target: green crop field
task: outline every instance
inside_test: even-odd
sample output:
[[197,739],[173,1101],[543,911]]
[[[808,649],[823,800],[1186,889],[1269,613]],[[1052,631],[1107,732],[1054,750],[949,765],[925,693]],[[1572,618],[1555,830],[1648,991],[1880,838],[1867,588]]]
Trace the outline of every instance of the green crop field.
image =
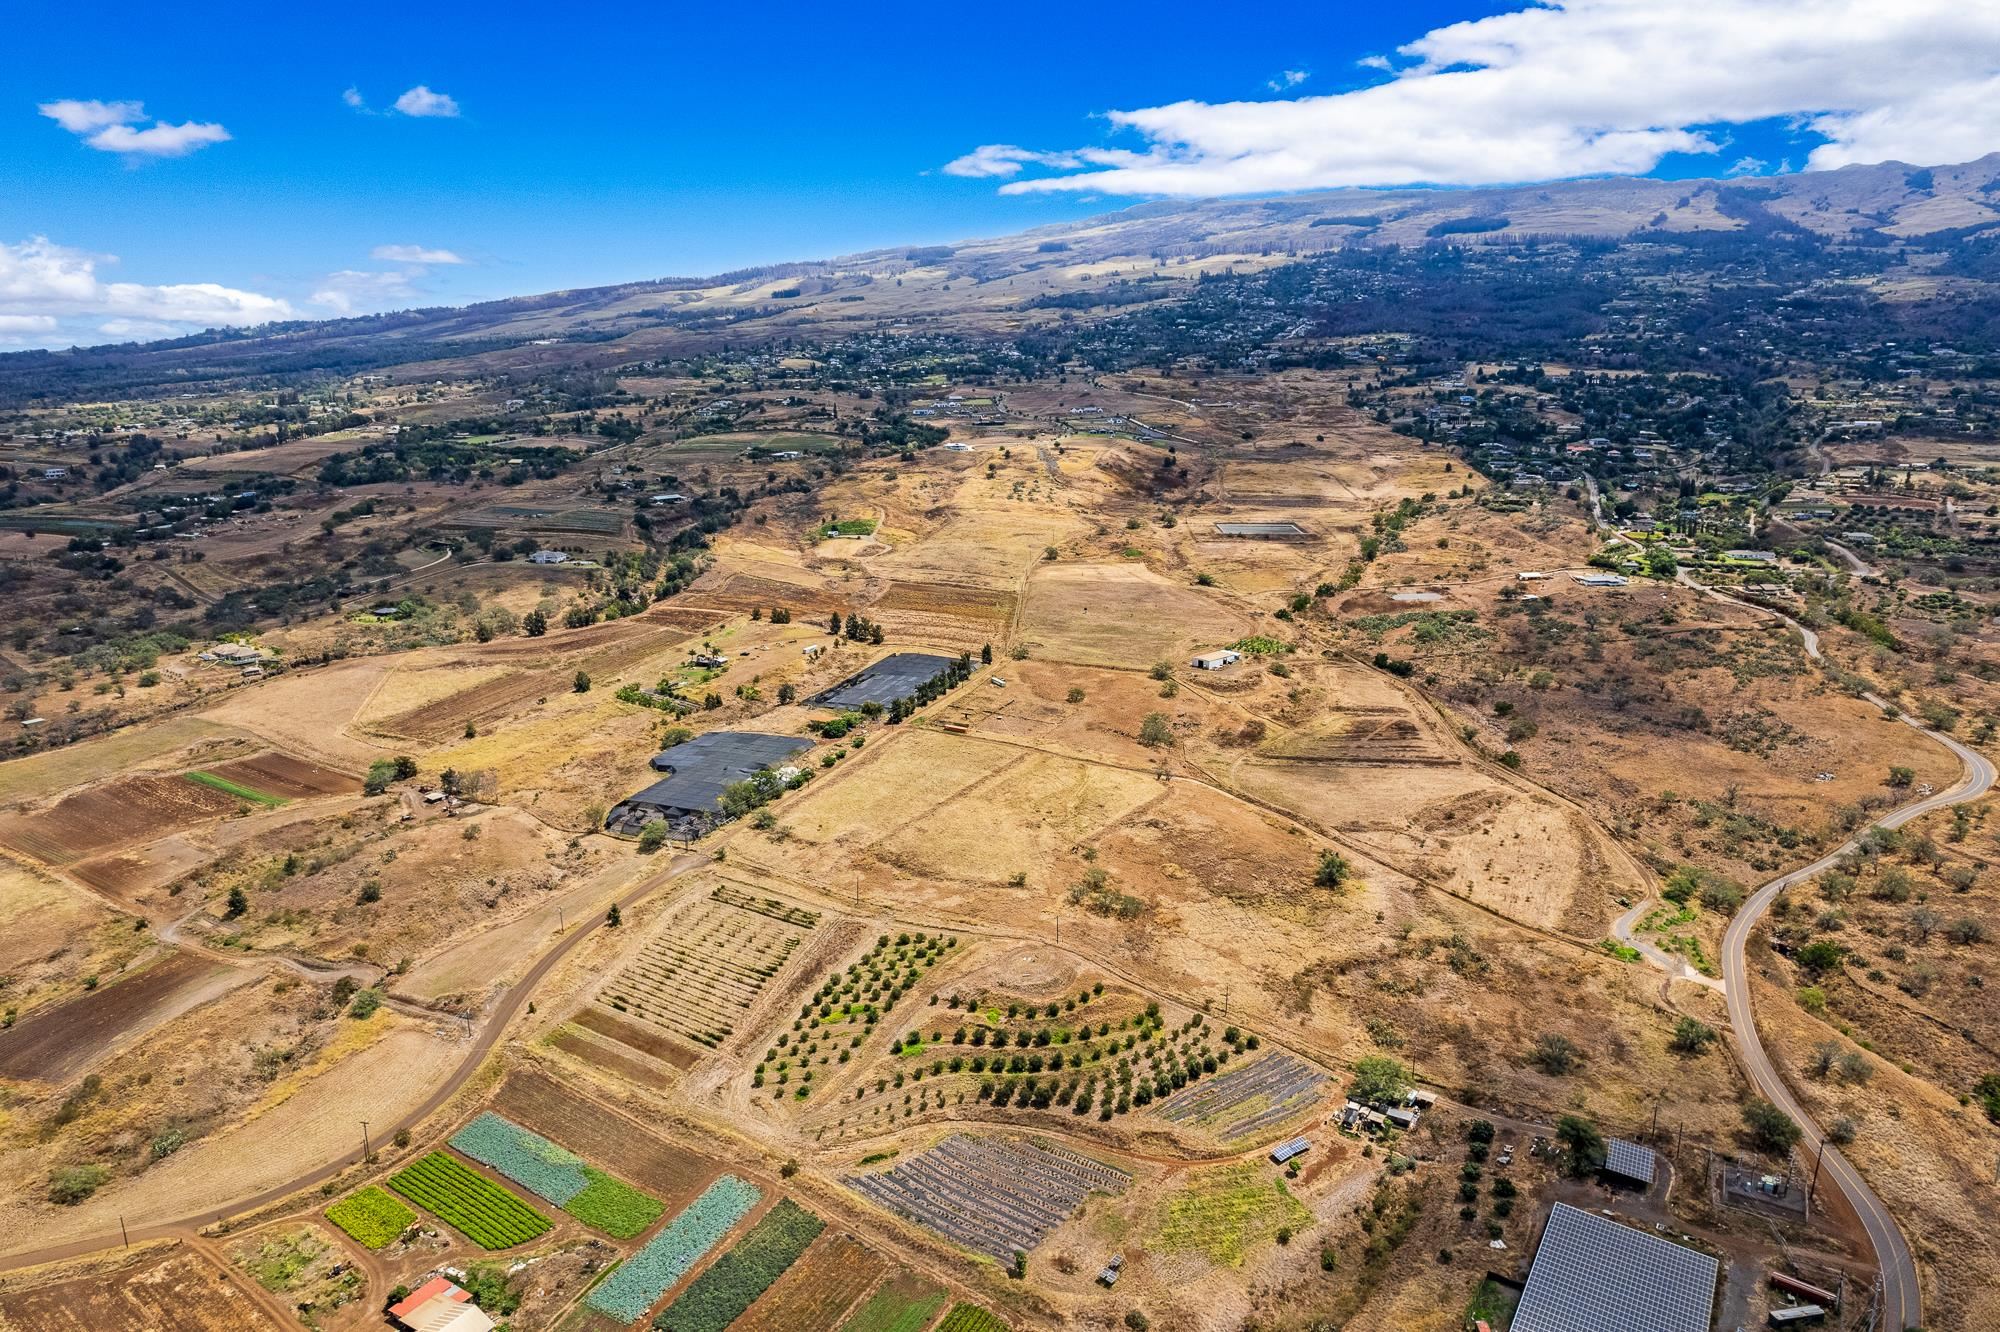
[[388,1182],[392,1189],[444,1220],[484,1249],[501,1249],[523,1243],[551,1230],[553,1223],[514,1194],[485,1178],[442,1151],[433,1151],[392,1176]]
[[356,1241],[371,1250],[379,1250],[394,1240],[416,1221],[416,1214],[378,1186],[371,1185],[328,1208],[325,1213],[328,1220]]
[[968,1304],[957,1304],[946,1316],[935,1332],[1010,1332],[1008,1325],[982,1307]]
[[664,1210],[663,1204],[650,1196],[592,1167],[587,1166],[582,1169],[588,1181],[585,1188],[564,1204],[564,1210],[584,1223],[617,1239],[630,1239],[640,1234],[661,1216]]
[[286,804],[286,799],[257,791],[209,772],[194,771],[182,774],[187,780],[222,791],[250,802],[273,808]]
[[870,1296],[840,1328],[838,1332],[919,1332],[928,1325],[945,1298],[944,1290],[908,1273],[903,1273],[887,1281]]
[[821,1219],[787,1199],[781,1201],[742,1239],[689,1285],[655,1320],[655,1327],[670,1332],[722,1332],[756,1301],[798,1258],[825,1227]]

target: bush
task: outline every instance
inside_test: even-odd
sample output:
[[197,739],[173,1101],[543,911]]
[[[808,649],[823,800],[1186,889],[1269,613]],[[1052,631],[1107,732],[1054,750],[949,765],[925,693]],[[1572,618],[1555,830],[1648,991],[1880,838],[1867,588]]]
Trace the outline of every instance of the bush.
[[1315,885],[1324,888],[1338,888],[1344,885],[1351,874],[1351,865],[1340,853],[1330,850],[1322,850],[1314,878]]
[[1582,1051],[1567,1037],[1553,1033],[1542,1033],[1529,1054],[1529,1062],[1549,1076],[1564,1076],[1574,1071],[1583,1061]]
[[73,1206],[87,1199],[109,1180],[111,1174],[106,1167],[95,1163],[89,1163],[58,1170],[51,1174],[47,1192],[48,1201],[59,1205]]
[[1769,1101],[1758,1098],[1746,1103],[1742,1110],[1742,1118],[1750,1141],[1759,1149],[1775,1156],[1789,1152],[1802,1136],[1799,1126],[1792,1118]]
[[1170,744],[1172,740],[1172,730],[1168,720],[1164,714],[1157,712],[1146,714],[1142,722],[1138,736],[1139,742],[1149,747],[1160,747]]

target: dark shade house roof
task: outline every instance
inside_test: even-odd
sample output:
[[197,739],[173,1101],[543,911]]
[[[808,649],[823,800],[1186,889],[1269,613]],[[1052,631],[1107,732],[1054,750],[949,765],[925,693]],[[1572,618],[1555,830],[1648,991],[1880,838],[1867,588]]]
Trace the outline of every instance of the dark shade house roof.
[[1705,1254],[1559,1202],[1553,1208],[1511,1325],[1513,1332],[1711,1332],[1711,1314],[1719,1271],[1717,1261]]
[[1605,1169],[1609,1173],[1650,1187],[1655,1173],[1655,1154],[1649,1149],[1622,1139],[1613,1139],[1608,1142]]
[[804,738],[740,732],[719,731],[705,733],[653,756],[652,767],[672,774],[629,797],[625,803],[694,812],[715,813],[723,790],[760,770],[779,766],[799,751],[809,748],[812,742]]
[[896,701],[912,697],[922,684],[951,667],[957,658],[933,654],[905,652],[892,654],[835,686],[818,697],[818,702],[824,706],[842,709],[857,708],[868,702],[875,702],[886,708]]

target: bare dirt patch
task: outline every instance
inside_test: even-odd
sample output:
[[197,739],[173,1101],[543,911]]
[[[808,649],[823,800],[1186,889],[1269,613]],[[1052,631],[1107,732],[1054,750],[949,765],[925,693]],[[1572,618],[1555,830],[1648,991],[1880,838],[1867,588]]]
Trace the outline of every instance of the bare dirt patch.
[[0,1332],[287,1332],[259,1304],[200,1255],[183,1249],[118,1271],[0,1295]]
[[248,974],[188,953],[175,953],[131,976],[53,1007],[0,1033],[0,1076],[60,1083],[85,1070],[139,1030],[168,1020],[232,985],[254,978]]
[[142,777],[125,778],[65,798],[37,813],[0,816],[0,843],[51,865],[66,865],[103,849],[130,842],[147,841],[195,824],[235,813],[245,808],[244,802],[229,793],[179,777]]
[[363,788],[359,779],[316,763],[274,751],[211,767],[207,771],[261,793],[285,799],[298,799],[316,796],[356,794]]

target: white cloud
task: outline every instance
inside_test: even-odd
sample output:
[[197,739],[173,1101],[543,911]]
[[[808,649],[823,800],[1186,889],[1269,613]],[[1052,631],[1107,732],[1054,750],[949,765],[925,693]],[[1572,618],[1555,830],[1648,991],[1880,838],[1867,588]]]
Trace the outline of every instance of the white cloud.
[[107,336],[123,341],[155,340],[177,336],[182,330],[173,325],[154,320],[128,319],[108,319],[97,326],[98,331]]
[[312,302],[342,315],[360,313],[407,304],[417,295],[413,280],[422,275],[422,269],[381,271],[342,270],[326,276],[311,297]]
[[57,330],[57,321],[50,315],[10,315],[0,314],[0,345],[20,345],[32,341],[38,343]]
[[142,322],[174,334],[211,327],[253,325],[294,316],[293,308],[282,299],[211,283],[153,285],[103,281],[97,267],[117,261],[53,243],[44,237],[33,237],[17,244],[0,243],[0,319],[16,338],[31,337],[41,342],[74,340],[55,336],[78,320]]
[[1273,92],[1281,92],[1288,91],[1304,83],[1311,77],[1309,71],[1289,69],[1281,72],[1278,76],[1267,81],[1267,87]]
[[38,105],[40,114],[55,121],[64,129],[74,134],[83,135],[114,125],[123,125],[145,118],[143,104],[136,101],[107,102],[96,100],[65,99]]
[[433,91],[428,87],[421,84],[411,88],[399,96],[393,105],[396,111],[410,117],[455,118],[461,114],[459,104],[451,96]]
[[450,250],[428,248],[416,245],[398,244],[384,244],[374,247],[370,256],[379,261],[426,265],[463,265],[465,260]]
[[342,94],[342,100],[348,107],[359,110],[367,110],[367,103],[364,97],[356,86],[350,86]]
[[[947,165],[949,174],[1006,179],[1002,193],[1079,190],[1192,197],[1347,186],[1501,183],[1648,172],[1669,153],[1717,153],[1727,140],[1715,127],[1789,118],[1821,139],[1806,162],[1813,169],[1894,158],[1916,162],[1968,161],[2000,145],[2000,5],[1937,0],[1708,0],[1701,4],[1665,5],[1653,0],[1552,0],[1543,5],[1435,29],[1399,49],[1390,79],[1353,92],[1285,100],[1218,104],[1190,101],[1108,114],[1113,126],[1140,136],[1142,152],[1089,149],[1047,152],[1004,144],[984,145]],[[1031,165],[1057,174],[1023,177]]]
[[142,102],[133,101],[67,100],[39,104],[38,111],[97,150],[132,156],[169,157],[183,156],[207,145],[228,141],[232,137],[221,124],[188,121],[177,125],[158,120],[143,130],[134,126],[147,119]]

